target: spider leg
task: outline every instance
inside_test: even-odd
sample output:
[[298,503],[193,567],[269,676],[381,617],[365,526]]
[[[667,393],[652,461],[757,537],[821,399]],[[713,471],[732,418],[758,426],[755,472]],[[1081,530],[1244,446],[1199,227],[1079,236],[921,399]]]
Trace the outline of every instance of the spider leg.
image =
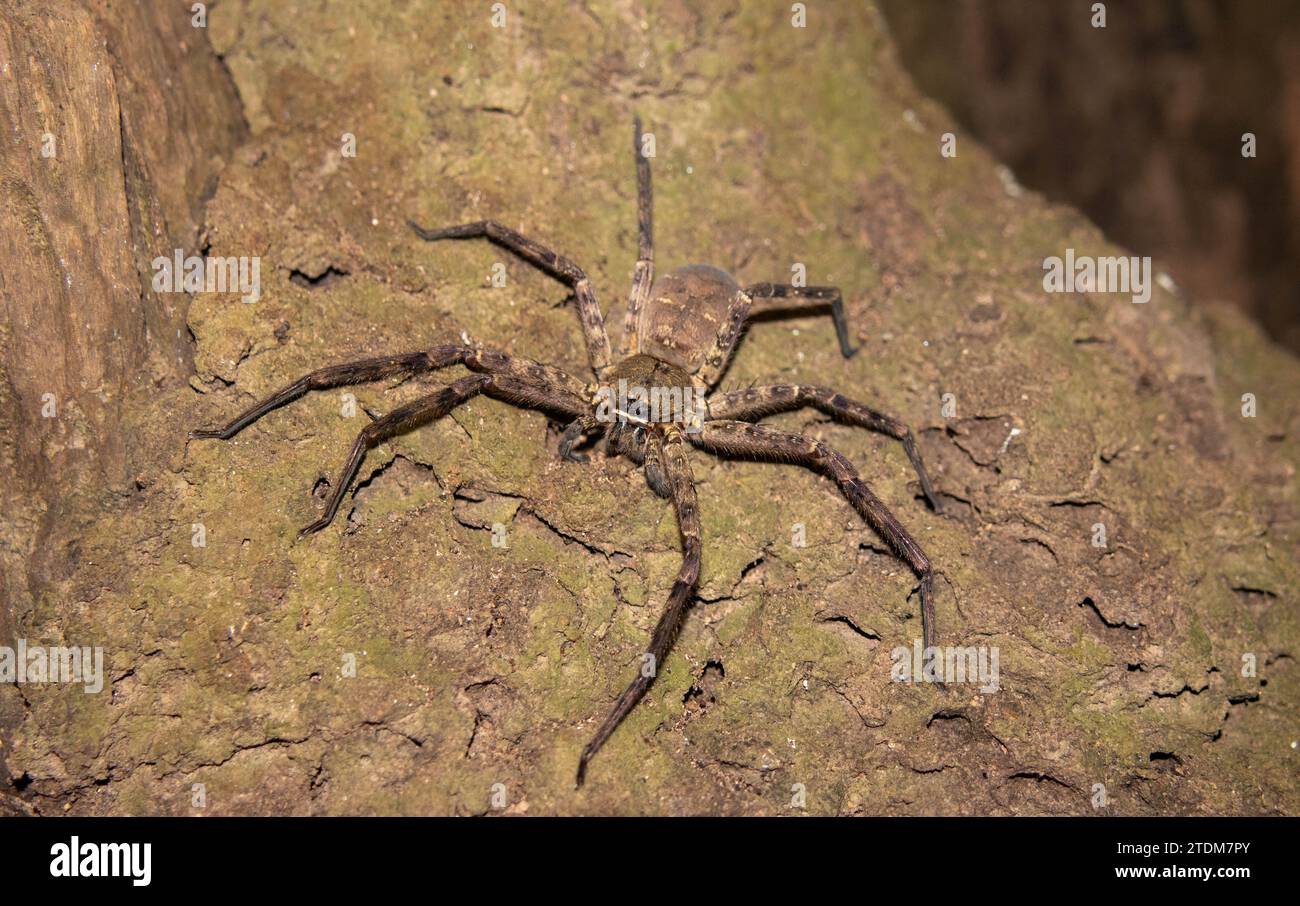
[[732,354],[748,319],[753,300],[742,290],[737,290],[729,302],[727,312],[710,348],[705,355],[702,366],[697,370],[696,377],[707,387],[714,386],[727,368]]
[[[834,287],[798,287],[784,284],[758,283],[737,291],[730,303],[725,319],[697,375],[709,387],[714,386],[723,374],[746,324],[756,315],[777,311],[786,314],[800,313],[806,310],[830,307],[842,354],[847,359],[858,351],[851,346],[840,288]],[[778,305],[764,305],[765,300],[781,300]]]
[[645,445],[643,470],[649,486],[656,495],[662,498],[671,499],[672,495],[672,488],[664,469],[662,458],[657,444],[650,442]]
[[434,393],[427,395],[399,408],[367,425],[358,435],[342,468],[323,515],[300,531],[298,537],[302,538],[327,527],[333,519],[368,450],[394,436],[446,415],[451,409],[478,394],[494,379],[490,375],[475,374],[460,379]]
[[450,409],[480,392],[515,405],[544,410],[572,419],[589,414],[587,387],[578,380],[551,366],[477,346],[449,345],[423,352],[370,359],[328,367],[305,375],[248,409],[223,428],[191,431],[190,437],[227,439],[271,410],[299,398],[308,391],[381,379],[401,374],[419,374],[461,363],[475,373],[460,379],[439,391],[418,399],[371,423],[358,434],[323,517],[300,531],[300,537],[321,530],[331,522],[368,449],[392,437],[446,414]]
[[601,424],[593,414],[585,414],[575,419],[568,424],[560,437],[559,446],[559,453],[562,458],[574,462],[587,462],[589,458],[587,454],[575,452],[575,448],[586,435],[596,430]]
[[701,550],[700,522],[693,475],[687,461],[681,428],[667,424],[662,431],[654,431],[652,443],[657,445],[669,486],[683,545],[683,558],[664,611],[653,632],[646,657],[637,676],[618,698],[611,711],[582,752],[577,771],[577,786],[581,786],[585,778],[587,764],[650,687],[678,635],[692,600],[700,568]]
[[[784,313],[803,313],[810,309],[823,309],[829,306],[843,358],[852,357],[858,350],[851,345],[847,321],[844,311],[841,289],[831,286],[800,287],[784,284],[760,283],[746,287],[746,292],[758,305],[752,314],[762,314],[771,311],[780,311]],[[777,304],[764,304],[764,300],[782,300]]]
[[667,499],[671,497],[671,487],[664,470],[662,459],[658,446],[648,435],[647,431],[639,426],[630,426],[621,422],[615,422],[609,428],[605,437],[605,445],[606,456],[611,457],[625,455],[635,463],[642,466],[648,485],[657,496]]
[[507,375],[490,373],[491,381],[483,390],[484,395],[524,408],[538,409],[566,419],[578,418],[586,409],[582,400],[571,395],[564,388],[543,382],[521,380]]
[[[477,373],[458,379],[448,386],[399,408],[366,426],[358,435],[345,462],[324,513],[320,518],[300,531],[300,538],[326,528],[333,519],[360,466],[366,452],[386,440],[444,416],[456,406],[481,393],[515,405],[552,411],[571,417],[580,415],[585,407],[581,397],[573,397],[562,387],[541,380],[525,381],[506,373]],[[476,370],[482,367],[482,362],[471,353],[466,364]]]
[[562,407],[543,405],[538,406],[566,412],[576,407],[576,413],[586,412],[580,400],[587,395],[586,387],[580,381],[553,367],[478,346],[444,345],[426,351],[356,361],[323,368],[305,375],[243,412],[224,427],[190,431],[190,439],[228,439],[269,412],[299,398],[310,391],[373,381],[401,375],[417,375],[460,364],[474,371],[493,374],[524,384],[548,389],[549,393],[566,398]]
[[943,511],[925,468],[911,430],[902,421],[842,396],[830,388],[812,385],[772,385],[741,389],[720,394],[708,401],[710,418],[743,421],[756,420],[765,416],[811,406],[843,422],[881,433],[900,441],[918,477],[924,495],[935,513]]
[[310,391],[374,381],[396,376],[420,374],[463,362],[467,349],[460,346],[442,346],[428,351],[368,359],[335,365],[314,371],[286,386],[242,413],[224,427],[209,429],[195,429],[188,434],[191,439],[229,439],[243,429],[269,412],[297,399]]
[[648,299],[653,281],[653,201],[650,162],[642,152],[642,140],[641,122],[639,116],[634,118],[634,153],[636,157],[638,201],[638,260],[634,267],[632,285],[625,316],[620,352],[623,358],[639,353],[638,321],[641,309]]
[[609,368],[611,352],[604,321],[595,292],[587,275],[576,263],[493,219],[434,230],[425,229],[412,221],[407,222],[421,239],[428,241],[448,239],[486,238],[516,254],[530,263],[573,288],[592,369],[599,377]]
[[[564,398],[560,406],[539,405],[540,408],[553,408],[562,413],[570,413],[572,418],[591,411],[586,401],[591,397],[591,388],[560,369],[533,360],[511,355],[500,351],[478,345],[465,349],[464,364],[469,370],[510,379],[510,386],[542,388],[549,394]],[[504,387],[508,385],[497,381],[494,386]],[[492,395],[491,386],[487,392]]]
[[739,421],[707,421],[699,432],[688,435],[691,442],[702,448],[722,455],[773,460],[798,464],[827,475],[836,481],[842,493],[870,525],[911,568],[919,576],[922,619],[923,643],[926,648],[934,646],[937,633],[933,595],[933,569],[929,559],[915,540],[861,479],[857,471],[844,456],[823,443],[801,435]]

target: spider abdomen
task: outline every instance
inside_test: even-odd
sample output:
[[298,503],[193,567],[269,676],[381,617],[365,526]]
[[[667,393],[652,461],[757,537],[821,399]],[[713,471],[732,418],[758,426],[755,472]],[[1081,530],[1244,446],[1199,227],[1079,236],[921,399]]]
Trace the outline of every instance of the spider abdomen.
[[656,279],[640,315],[638,328],[639,350],[694,375],[704,363],[729,315],[730,306],[740,287],[728,273],[709,265],[695,264],[676,269]]

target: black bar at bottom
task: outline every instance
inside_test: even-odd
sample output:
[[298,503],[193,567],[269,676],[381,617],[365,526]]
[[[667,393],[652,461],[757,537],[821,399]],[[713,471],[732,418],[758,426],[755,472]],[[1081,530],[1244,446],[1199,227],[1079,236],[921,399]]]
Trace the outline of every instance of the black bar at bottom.
[[1011,890],[1042,882],[1044,891],[1105,887],[1174,891],[1192,883],[1225,894],[1262,879],[1275,884],[1292,874],[1281,865],[1289,838],[1287,818],[819,819],[460,819],[314,818],[100,819],[0,820],[6,891],[15,895],[27,887],[117,890],[121,893],[219,891],[285,892],[299,895],[398,883],[447,893],[464,883],[482,883],[495,894],[548,890],[561,897],[574,885],[586,897],[679,889],[687,875],[708,883],[695,894],[731,893],[777,880],[817,890],[826,884],[848,884],[863,891],[938,892],[947,884],[1008,885]]

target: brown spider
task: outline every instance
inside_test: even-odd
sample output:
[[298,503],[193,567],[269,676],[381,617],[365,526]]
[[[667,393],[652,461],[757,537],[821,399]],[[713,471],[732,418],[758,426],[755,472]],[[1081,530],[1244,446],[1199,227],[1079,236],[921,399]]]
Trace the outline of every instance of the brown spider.
[[[371,422],[357,436],[321,517],[301,530],[299,538],[325,528],[333,520],[368,448],[438,418],[479,393],[568,419],[559,446],[563,458],[586,461],[575,447],[604,433],[607,456],[624,454],[642,466],[650,488],[673,503],[683,546],[683,560],[640,670],[582,752],[576,782],[582,785],[588,762],[647,691],[676,638],[693,599],[701,561],[700,524],[693,476],[686,454],[686,443],[716,454],[793,463],[827,474],[861,515],[919,577],[924,646],[933,646],[936,633],[931,563],[918,544],[862,480],[846,457],[817,440],[748,421],[810,405],[840,420],[886,434],[902,442],[927,500],[937,513],[941,509],[908,426],[820,385],[770,385],[706,396],[717,383],[750,316],[768,308],[786,313],[830,308],[843,356],[852,356],[840,289],[761,283],[742,288],[728,274],[707,265],[690,265],[653,279],[651,165],[640,151],[641,123],[633,121],[638,187],[638,252],[624,324],[619,364],[612,364],[605,323],[588,276],[575,263],[492,219],[433,231],[409,224],[423,240],[488,238],[572,287],[597,383],[586,384],[556,368],[467,342],[336,365],[307,374],[238,416],[223,428],[191,431],[189,437],[228,439],[268,412],[314,390],[424,373],[461,364],[473,373]],[[655,411],[654,400],[671,400],[667,413]],[[703,401],[701,406],[678,405],[692,399]]]

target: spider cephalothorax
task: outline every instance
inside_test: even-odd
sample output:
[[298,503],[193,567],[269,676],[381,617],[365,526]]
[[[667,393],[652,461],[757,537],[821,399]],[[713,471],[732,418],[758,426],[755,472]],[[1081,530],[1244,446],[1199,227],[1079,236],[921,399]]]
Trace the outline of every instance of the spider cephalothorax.
[[580,755],[577,778],[582,784],[587,764],[648,689],[677,636],[693,598],[701,559],[700,523],[694,481],[686,453],[688,445],[724,456],[765,459],[802,465],[831,477],[852,505],[919,577],[924,646],[931,647],[936,636],[932,565],[917,543],[864,483],[849,460],[819,440],[752,422],[767,415],[811,406],[842,420],[901,440],[931,507],[940,507],[907,425],[821,386],[787,384],[745,388],[711,395],[749,318],[763,305],[789,312],[830,308],[843,356],[853,355],[840,292],[836,287],[804,287],[763,283],[743,287],[726,273],[708,265],[690,265],[654,278],[650,162],[641,153],[640,120],[633,131],[637,153],[639,250],[624,322],[619,361],[612,362],[605,322],[588,276],[573,262],[494,220],[432,230],[409,224],[425,241],[487,237],[572,287],[596,382],[587,384],[555,368],[466,341],[410,353],[341,364],[310,373],[241,414],[223,428],[191,431],[190,437],[228,439],[261,416],[309,391],[432,371],[459,364],[471,373],[372,422],[358,434],[321,517],[300,531],[300,538],[329,525],[355,478],[367,449],[443,415],[479,393],[522,406],[539,409],[566,421],[559,452],[567,459],[583,462],[582,442],[603,436],[607,455],[625,455],[643,466],[649,487],[673,503],[683,546],[683,561],[637,674]]

